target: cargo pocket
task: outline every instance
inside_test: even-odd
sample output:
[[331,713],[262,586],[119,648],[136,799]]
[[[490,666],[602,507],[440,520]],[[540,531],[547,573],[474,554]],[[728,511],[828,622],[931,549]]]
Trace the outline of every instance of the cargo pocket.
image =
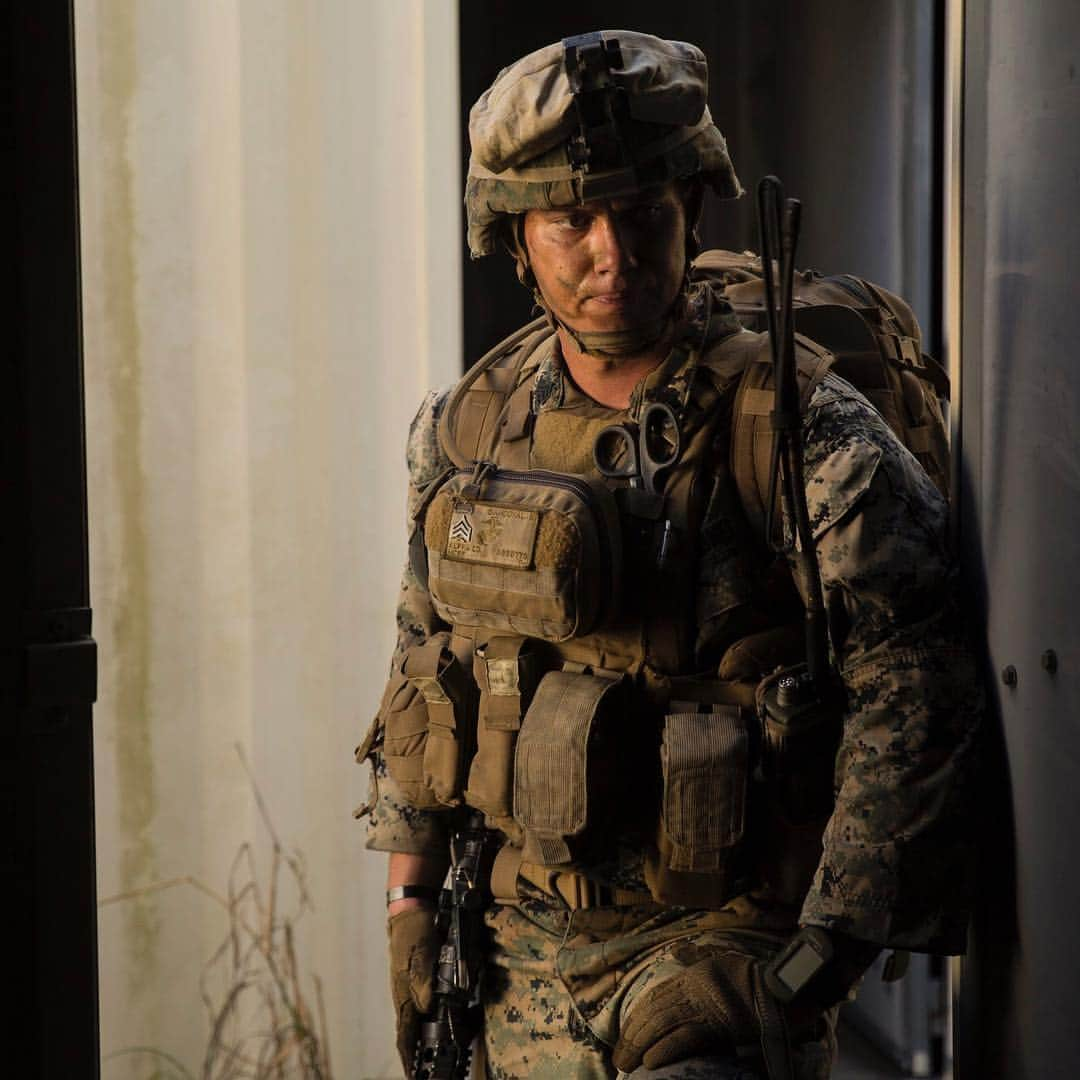
[[513,785],[514,753],[523,716],[529,705],[537,678],[537,660],[528,650],[528,641],[515,637],[496,637],[478,648],[474,657],[473,674],[480,692],[477,725],[477,749],[469,771],[464,800],[471,806],[484,812],[492,826],[506,832],[514,842],[520,840],[520,831],[513,818]]
[[591,805],[605,802],[599,786],[606,781],[591,761],[599,739],[617,717],[623,682],[620,678],[557,670],[544,676],[525,715],[517,742],[514,767],[513,815],[524,834],[524,861],[550,866],[571,864],[588,841],[587,830],[595,823]]

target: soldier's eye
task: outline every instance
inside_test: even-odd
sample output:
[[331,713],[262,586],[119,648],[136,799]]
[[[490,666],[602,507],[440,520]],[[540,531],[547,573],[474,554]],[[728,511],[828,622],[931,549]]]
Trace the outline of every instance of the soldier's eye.
[[652,223],[660,219],[663,215],[665,208],[662,203],[648,203],[644,204],[640,204],[634,208],[632,212],[635,218],[643,224],[647,224]]
[[591,223],[591,219],[590,215],[583,213],[576,212],[567,215],[559,220],[559,224],[565,228],[577,231],[582,231],[587,229]]

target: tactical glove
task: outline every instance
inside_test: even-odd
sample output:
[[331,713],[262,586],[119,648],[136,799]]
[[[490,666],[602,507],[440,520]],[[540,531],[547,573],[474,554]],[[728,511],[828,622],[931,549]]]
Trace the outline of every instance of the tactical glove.
[[771,1026],[780,1025],[778,1035],[786,1036],[781,1010],[766,989],[756,961],[738,952],[722,952],[699,961],[641,994],[631,1009],[613,1053],[613,1063],[625,1073],[642,1065],[651,1070],[686,1058],[713,1051],[760,1044],[763,1020]]
[[772,1076],[790,1075],[789,1036],[806,1036],[827,1009],[848,997],[851,988],[880,951],[877,946],[834,933],[835,956],[829,966],[789,1005],[781,1005],[765,985],[763,963],[742,953],[730,950],[714,953],[687,966],[681,973],[655,985],[634,1001],[613,1053],[613,1064],[627,1073],[642,1064],[651,1069],[708,1052],[749,1048],[762,1054]]
[[406,1076],[411,1076],[422,1016],[431,1010],[433,994],[434,969],[439,950],[439,938],[435,929],[435,912],[427,907],[414,907],[399,912],[389,919],[391,991],[395,1012],[398,1053]]

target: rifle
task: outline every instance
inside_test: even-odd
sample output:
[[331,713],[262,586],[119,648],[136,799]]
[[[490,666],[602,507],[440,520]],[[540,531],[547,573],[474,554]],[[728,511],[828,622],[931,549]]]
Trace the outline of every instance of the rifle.
[[413,1067],[413,1080],[468,1080],[471,1062],[471,1044],[483,1025],[480,995],[485,928],[482,914],[491,901],[490,873],[498,835],[485,827],[483,813],[464,806],[450,842],[451,865],[440,898],[435,928],[445,936],[437,960],[432,1013],[422,1021]]

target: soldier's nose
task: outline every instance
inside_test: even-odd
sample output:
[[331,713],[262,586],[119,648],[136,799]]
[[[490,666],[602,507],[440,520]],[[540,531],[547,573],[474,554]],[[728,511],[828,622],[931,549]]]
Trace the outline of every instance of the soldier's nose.
[[620,223],[614,214],[608,212],[597,215],[593,222],[592,237],[595,270],[602,273],[615,274],[622,269],[635,266],[636,262],[628,232]]

